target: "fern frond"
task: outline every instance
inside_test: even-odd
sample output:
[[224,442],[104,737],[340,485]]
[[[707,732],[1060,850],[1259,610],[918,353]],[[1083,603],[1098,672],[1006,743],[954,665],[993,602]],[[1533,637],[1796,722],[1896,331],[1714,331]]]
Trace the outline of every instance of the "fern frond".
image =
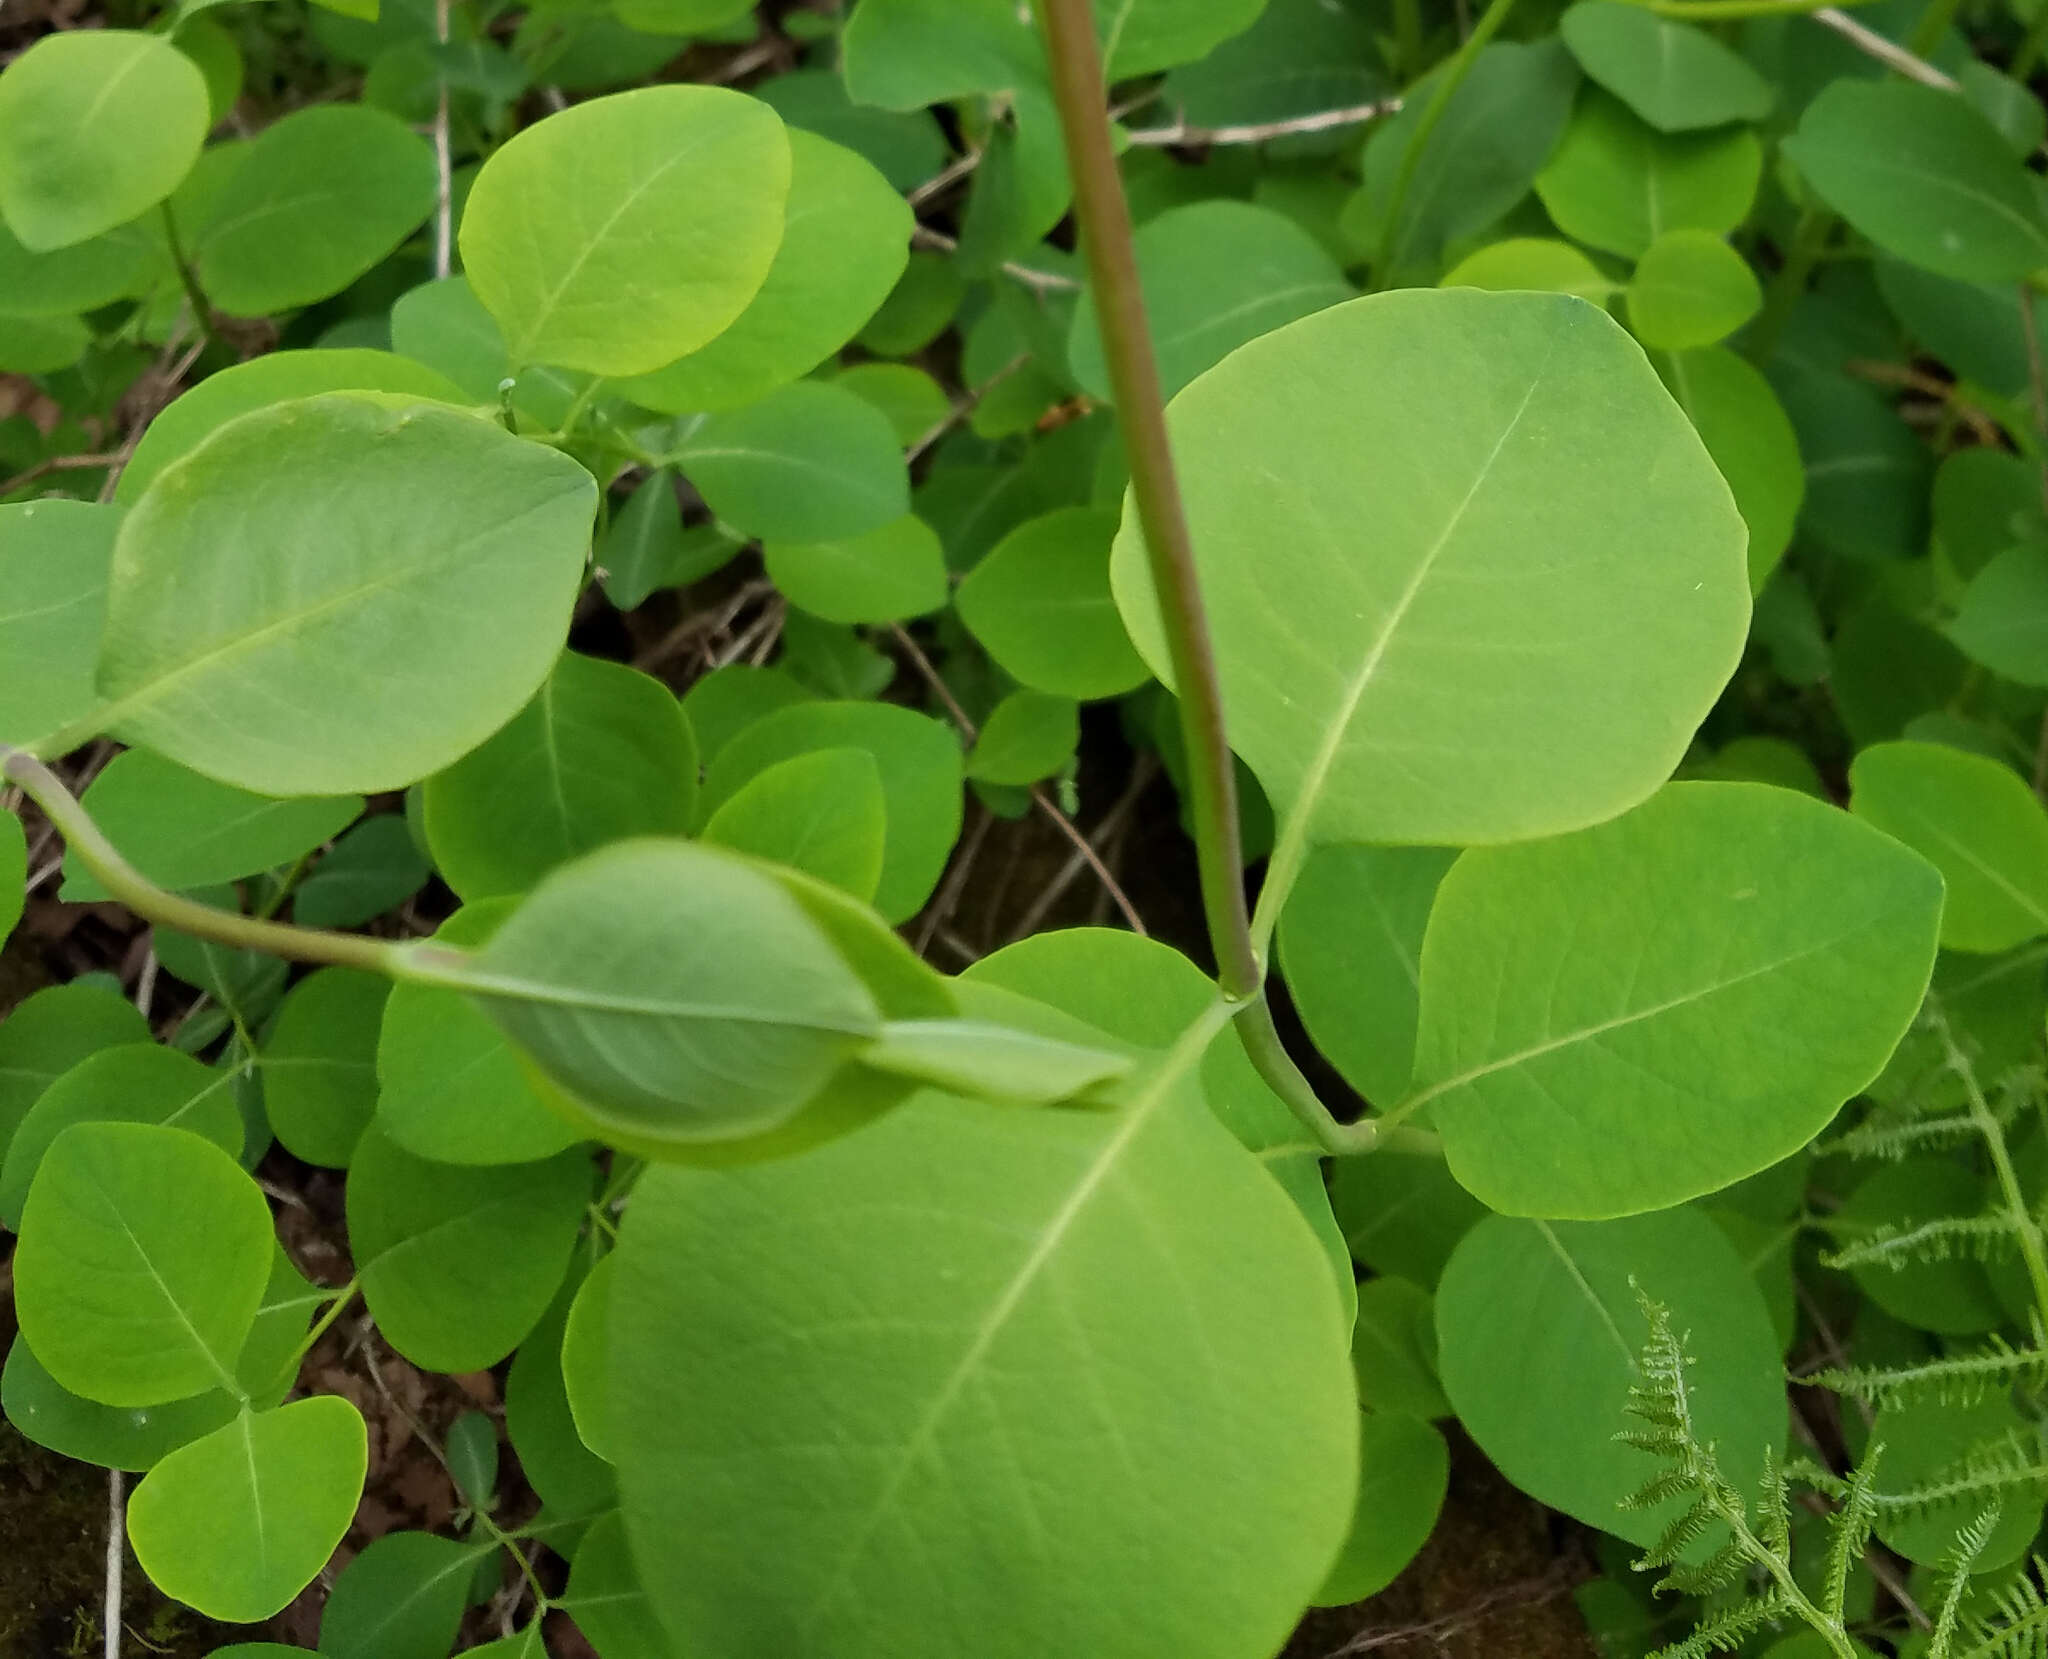
[[1979,1507],[2017,1486],[2048,1482],[2048,1459],[2043,1458],[2038,1446],[2029,1446],[2015,1430],[1976,1449],[1937,1477],[1897,1493],[1873,1493],[1872,1501],[1878,1514],[1890,1517],[1910,1515],[1971,1501]]
[[1768,1626],[1784,1622],[1793,1610],[1786,1598],[1776,1593],[1740,1603],[1711,1615],[1700,1623],[1688,1638],[1655,1651],[1648,1659],[1708,1659],[1712,1654],[1733,1652],[1740,1648],[1751,1634]]
[[1912,1365],[1864,1367],[1825,1370],[1797,1379],[1803,1386],[1816,1386],[1881,1409],[1912,1399],[1932,1398],[1943,1404],[1961,1406],[1976,1405],[1991,1394],[2020,1384],[2035,1392],[2048,1391],[2048,1333],[2042,1332],[2038,1314],[2033,1316],[2030,1345],[2018,1349],[1994,1334],[1982,1348],[1948,1354]]
[[2036,1580],[2048,1572],[2048,1565],[2035,1555],[2030,1573],[2021,1575],[1994,1596],[1992,1612],[1968,1617],[1968,1646],[1958,1648],[1953,1659],[2048,1659],[2048,1601]]
[[1876,1522],[1875,1475],[1882,1458],[1883,1445],[1874,1442],[1848,1481],[1846,1493],[1835,1516],[1825,1570],[1821,1610],[1828,1619],[1838,1625],[1844,1621],[1848,1586],[1852,1567],[1860,1559]]
[[1943,1594],[1925,1659],[1950,1659],[1958,1631],[1960,1610],[1973,1566],[1985,1547],[2001,1513],[1999,1506],[1995,1503],[1983,1510],[1971,1525],[1963,1529],[1943,1563],[1945,1578]]
[[1972,1217],[1946,1217],[1905,1225],[1877,1224],[1857,1239],[1821,1255],[1827,1266],[1845,1270],[1878,1265],[1893,1270],[1917,1263],[1944,1261],[1964,1257],[1990,1262],[2008,1256],[2017,1250],[2019,1228],[2012,1216],[2000,1211]]
[[1980,1133],[1973,1115],[1967,1112],[1924,1115],[1908,1112],[1875,1114],[1852,1129],[1815,1145],[1816,1157],[1839,1155],[1881,1161],[1899,1161],[1912,1154],[1968,1144]]

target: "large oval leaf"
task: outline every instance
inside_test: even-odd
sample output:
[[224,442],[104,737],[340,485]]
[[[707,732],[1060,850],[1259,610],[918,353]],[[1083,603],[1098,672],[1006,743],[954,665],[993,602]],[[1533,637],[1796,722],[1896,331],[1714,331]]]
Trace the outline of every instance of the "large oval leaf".
[[1414,1091],[1402,1111],[1429,1106],[1458,1180],[1497,1212],[1597,1219],[1663,1208],[1757,1172],[1807,1143],[1882,1067],[1918,1008],[1933,966],[1942,882],[1926,861],[1836,809],[1801,794],[1748,783],[1685,783],[1609,824],[1550,841],[1467,852],[1442,881],[1424,940]]
[[550,364],[607,376],[647,373],[699,348],[736,320],[760,290],[781,239],[791,171],[790,146],[779,117],[760,101],[715,87],[662,85],[580,103],[524,130],[492,154],[470,192],[459,235],[465,275],[502,330],[514,365]]
[[107,721],[121,734],[219,780],[273,795],[379,791],[407,784],[475,747],[532,696],[558,655],[585,562],[597,491],[590,474],[560,453],[513,438],[496,424],[435,406],[392,407],[367,395],[333,393],[241,417],[162,473],[128,515],[117,541],[99,674]]
[[[1597,308],[1570,296],[1454,290],[1389,292],[1328,310],[1246,346],[1175,399],[1171,420],[1234,742],[1278,806],[1312,839],[1460,845],[1547,834],[1600,821],[1642,800],[1669,774],[1740,656],[1749,616],[1742,521],[1713,463],[1631,339]],[[1129,514],[1113,555],[1116,596],[1140,650],[1162,678],[1172,672],[1137,527]]]
[[611,1317],[612,1411],[627,1526],[648,1592],[682,1650],[879,1659],[971,1648],[994,1659],[1126,1652],[1139,1629],[1144,1650],[1225,1659],[1275,1651],[1330,1564],[1350,1522],[1357,1418],[1336,1291],[1299,1216],[1205,1108],[1186,1076],[1216,1027],[1204,1024],[1114,1112],[1028,1113],[926,1095],[859,1133],[795,1157],[721,1173],[661,1169],[642,1182],[626,1222]]
[[111,507],[64,499],[0,506],[0,740],[24,747],[86,718],[98,701],[91,668],[104,619],[106,584],[120,513]]

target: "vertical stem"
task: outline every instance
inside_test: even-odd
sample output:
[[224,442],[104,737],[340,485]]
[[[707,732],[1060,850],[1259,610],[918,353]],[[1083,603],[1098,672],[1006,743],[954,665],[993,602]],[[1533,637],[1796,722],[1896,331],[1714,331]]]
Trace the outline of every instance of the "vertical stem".
[[[437,201],[435,217],[433,271],[436,279],[447,279],[452,269],[452,164],[450,133],[450,92],[444,61],[439,67],[438,95],[432,136],[437,168]],[[450,39],[450,0],[435,0],[435,30],[437,42],[445,51]]]
[[170,204],[167,200],[160,204],[160,213],[169,253],[193,313],[195,326],[203,337],[210,342],[218,340],[210,306],[183,249]]
[[2041,61],[2044,47],[2048,47],[2048,0],[2042,0],[2020,48],[2007,69],[2014,80],[2025,82]]
[[1393,0],[1394,45],[1392,69],[1398,83],[1403,83],[1418,70],[1421,58],[1423,33],[1419,0]]
[[120,1659],[122,1625],[123,1577],[125,1544],[124,1523],[124,1480],[120,1469],[109,1469],[109,1527],[105,1561],[105,1580],[103,1650],[104,1659]]
[[1783,263],[1766,290],[1762,311],[1744,343],[1751,361],[1761,366],[1771,355],[1789,317],[1820,260],[1835,224],[1833,216],[1823,210],[1810,208],[1801,213]]
[[1405,146],[1387,204],[1378,246],[1371,269],[1374,287],[1385,287],[1390,277],[1405,202],[1421,160],[1451,98],[1455,95],[1480,51],[1502,27],[1516,0],[1492,0],[1469,36],[1443,68]]
[[2048,1255],[2042,1232],[2026,1200],[2009,1153],[2003,1128],[1990,1110],[1971,1061],[1961,1049],[1939,1004],[1930,997],[1927,1009],[1949,1065],[1965,1085],[1972,1122],[1989,1151],[2004,1204],[2016,1230],[2040,1321],[2048,1329]]
[[1908,51],[1916,57],[1929,59],[1951,26],[1960,8],[1960,0],[1930,0],[1906,43]]
[[1132,488],[1169,647],[1187,755],[1205,913],[1223,990],[1234,1002],[1258,994],[1264,974],[1250,942],[1233,759],[1227,740],[1220,685],[1168,436],[1162,390],[1143,306],[1129,211],[1117,165],[1106,111],[1107,93],[1090,0],[1040,0],[1039,8],[1075,191],[1076,213],[1096,299],[1100,332],[1130,465]]

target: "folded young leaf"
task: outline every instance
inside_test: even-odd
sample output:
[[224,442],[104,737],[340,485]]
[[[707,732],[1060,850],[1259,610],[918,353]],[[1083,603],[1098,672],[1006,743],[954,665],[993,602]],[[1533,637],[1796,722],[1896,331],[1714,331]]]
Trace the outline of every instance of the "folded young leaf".
[[1134,1062],[1128,1057],[974,1019],[888,1022],[877,1039],[859,1052],[862,1064],[973,1098],[1027,1104],[1050,1104],[1070,1099],[1130,1071]]

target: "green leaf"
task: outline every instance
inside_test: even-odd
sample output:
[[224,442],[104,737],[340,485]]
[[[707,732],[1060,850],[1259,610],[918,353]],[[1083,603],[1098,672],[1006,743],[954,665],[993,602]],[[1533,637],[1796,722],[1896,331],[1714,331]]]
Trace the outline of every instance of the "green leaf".
[[1810,1140],[1880,1070],[1917,1010],[1933,967],[1942,885],[1926,861],[1828,805],[1793,792],[1748,784],[1676,783],[1618,820],[1545,842],[1477,849],[1462,856],[1439,888],[1423,951],[1415,1088],[1403,1112],[1428,1104],[1457,1179],[1493,1209],[1510,1214],[1599,1219],[1666,1207],[1762,1170]]
[[872,1656],[943,1650],[967,1629],[991,1657],[1122,1651],[1136,1627],[1148,1646],[1217,1659],[1276,1649],[1333,1556],[1351,1513],[1356,1421],[1335,1285],[1293,1208],[1212,1118],[1186,1076],[1214,1024],[1133,1087],[1117,1112],[1031,1113],[922,1095],[860,1132],[794,1157],[718,1173],[661,1168],[644,1178],[625,1223],[612,1317],[612,1398],[627,1532],[641,1560],[691,1559],[698,1570],[649,1578],[647,1592],[680,1648]]
[[242,1117],[231,1092],[236,1073],[214,1071],[187,1055],[148,1042],[105,1049],[78,1062],[43,1090],[14,1133],[0,1171],[0,1222],[18,1231],[30,1185],[49,1148],[63,1131],[75,1123],[121,1121],[183,1128],[213,1143],[231,1158],[239,1158],[244,1140]]
[[331,1168],[348,1168],[355,1147],[377,1110],[376,1058],[383,1015],[391,987],[385,979],[348,969],[330,968],[311,974],[287,995],[261,1052],[265,1107],[279,1143],[306,1162]]
[[112,507],[62,500],[0,506],[0,625],[0,740],[29,745],[87,717],[98,701],[91,668],[104,617],[107,576],[121,514]]
[[938,172],[949,161],[949,148],[931,111],[888,112],[852,103],[843,77],[834,69],[818,68],[777,75],[751,86],[752,94],[775,109],[791,128],[814,132],[862,155],[885,176],[893,189],[908,192]]
[[[1869,1429],[1871,1443],[1883,1445],[1880,1490],[1896,1493],[1955,1476],[1959,1466],[1986,1448],[2016,1435],[2030,1441],[2037,1431],[2008,1398],[1996,1397],[1966,1404],[1927,1399],[1896,1403],[1883,1409]],[[1953,1554],[1957,1531],[1971,1521],[1988,1496],[1980,1493],[1921,1513],[1884,1515],[1877,1530],[1884,1543],[1911,1562],[1943,1567]],[[2018,1482],[1999,1491],[2000,1511],[1984,1546],[1971,1562],[1973,1574],[1990,1574],[2023,1560],[2039,1528],[2048,1481]]]
[[1456,855],[1445,848],[1343,846],[1320,847],[1309,857],[1283,911],[1278,930],[1281,962],[1293,1004],[1320,1051],[1368,1101],[1388,1106],[1405,1096],[1412,1080],[1424,932],[1438,888]]
[[1783,149],[1821,200],[1882,249],[1939,274],[1979,283],[2016,283],[2048,262],[2048,227],[2032,176],[1990,123],[1961,97],[1902,79],[1866,82],[1844,78],[1829,85],[1808,107]]
[[1716,1448],[1725,1477],[1744,1494],[1756,1490],[1767,1450],[1781,1447],[1787,1426],[1778,1344],[1761,1294],[1725,1236],[1703,1214],[1678,1208],[1617,1222],[1568,1224],[1489,1217],[1465,1236],[1444,1273],[1436,1304],[1443,1385],[1465,1429],[1510,1481],[1545,1504],[1640,1545],[1652,1543],[1683,1507],[1684,1499],[1644,1511],[1621,1505],[1663,1469],[1660,1460],[1618,1439],[1646,1328],[1638,1293],[1666,1306],[1698,1359],[1690,1377],[1697,1433]]
[[[579,1130],[550,1108],[528,1075],[514,1047],[485,1014],[455,991],[403,982],[391,988],[378,1041],[376,1126],[385,1137],[416,1157],[441,1163],[488,1165],[533,1162],[553,1156],[581,1138]],[[446,920],[434,936],[435,943],[460,948],[482,945],[515,907],[515,900],[498,900],[465,907]]]
[[1900,741],[1868,747],[1857,756],[1850,770],[1853,814],[1916,850],[1939,870],[1947,890],[1941,920],[1941,943],[1947,949],[1986,953],[2000,952],[2048,932],[2048,813],[2021,778],[2004,764],[1941,745]]
[[[1280,213],[1243,202],[1212,200],[1170,210],[1147,222],[1136,236],[1135,247],[1164,395],[1170,397],[1245,342],[1355,295],[1338,264],[1316,239]],[[1104,402],[1112,399],[1091,286],[1076,307],[1069,337],[1069,361],[1082,390]]]
[[0,215],[21,245],[37,253],[77,244],[112,230],[154,206],[174,190],[196,161],[211,117],[205,80],[193,62],[163,38],[114,28],[48,34],[27,47],[0,75]]
[[[218,885],[290,864],[335,836],[359,815],[364,805],[361,796],[269,798],[216,782],[146,749],[131,749],[115,757],[86,790],[82,803],[104,833],[148,880],[173,891]],[[67,902],[95,902],[111,897],[72,850],[67,852],[64,884],[59,896]]]
[[112,1406],[151,1406],[193,1395],[217,1383],[235,1387],[233,1362],[256,1319],[273,1254],[270,1214],[260,1190],[221,1149],[185,1130],[138,1123],[75,1123],[52,1142],[28,1191],[14,1263],[16,1308],[23,1334],[52,1378],[74,1392]]
[[908,514],[862,535],[823,542],[771,542],[764,550],[767,573],[791,603],[823,620],[843,624],[886,623],[924,615],[943,609],[951,596],[943,553],[936,533],[918,517]]
[[[1687,351],[1715,344],[1748,322],[1762,306],[1761,288],[1747,262],[1719,236],[1693,229],[1680,229],[1661,234],[1640,259],[1626,294],[1630,327],[1646,346],[1671,351]],[[1604,8],[1638,10],[1611,0],[1583,0]]]
[[782,239],[761,289],[731,327],[688,356],[619,386],[620,394],[647,408],[674,413],[737,408],[815,369],[856,335],[886,300],[905,270],[914,217],[899,192],[860,154],[808,132],[788,133],[792,166]]
[[1732,231],[1747,215],[1759,184],[1762,148],[1749,128],[1665,134],[1639,120],[1622,102],[1593,87],[1582,96],[1560,144],[1534,182],[1538,194],[1554,222],[1570,236],[1597,249],[1633,258],[1641,256],[1659,237],[1675,229],[1697,229],[1718,235]]
[[1775,103],[1773,89],[1749,62],[1701,28],[1654,14],[1642,6],[1607,0],[1582,0],[1568,9],[1559,23],[1561,36],[1590,78],[1627,104],[1640,118],[1661,131],[1674,132],[1762,120]]
[[673,457],[719,519],[762,541],[807,543],[853,539],[890,524],[910,512],[909,483],[902,453],[885,415],[857,395],[830,384],[801,380],[745,407],[706,417],[694,424]]
[[579,1260],[546,1315],[516,1353],[505,1382],[505,1421],[508,1438],[527,1481],[554,1515],[567,1519],[616,1510],[617,1500],[611,1468],[582,1442],[569,1403],[561,1364],[566,1320],[585,1275]]
[[858,748],[826,748],[798,755],[765,768],[723,802],[703,829],[704,841],[800,870],[865,902],[873,900],[882,871],[887,830],[887,805],[880,773],[870,753]]
[[[390,319],[392,351],[436,371],[461,388],[469,402],[496,403],[511,369],[501,332],[464,277],[458,274],[412,287],[392,304]],[[515,387],[515,408],[522,401]]]
[[0,813],[0,942],[4,942],[23,915],[28,871],[28,849],[25,832],[19,818],[10,813]]
[[0,371],[19,374],[44,375],[67,369],[78,363],[92,342],[92,334],[81,318],[70,316],[31,318],[0,315]]
[[99,986],[84,983],[49,987],[24,998],[0,1023],[0,1149],[7,1148],[25,1116],[49,1084],[94,1053],[119,1046],[150,1043],[151,1028],[132,1004]]
[[525,892],[556,867],[614,841],[636,836],[686,833],[697,792],[698,758],[689,726],[673,694],[659,681],[619,664],[565,651],[531,703],[483,744],[425,783],[425,819],[428,842],[444,879],[466,901]]
[[1362,1157],[1337,1161],[1330,1174],[1330,1204],[1351,1254],[1380,1275],[1400,1276],[1426,1288],[1435,1286],[1456,1245],[1488,1211],[1456,1182],[1441,1159],[1402,1157]]
[[154,251],[147,222],[127,224],[89,240],[45,252],[31,252],[0,222],[0,290],[7,315],[15,317],[60,317],[89,312],[144,290],[153,277]]
[[615,1251],[597,1261],[574,1294],[562,1334],[560,1349],[563,1387],[579,1438],[595,1455],[615,1463],[617,1451],[611,1418],[609,1375],[611,1289],[619,1259]]
[[623,1659],[678,1659],[677,1651],[646,1593],[630,1551],[623,1519],[615,1511],[596,1520],[574,1554],[568,1588],[560,1605],[571,1614],[577,1629],[601,1654]]
[[1603,306],[1619,286],[1573,244],[1552,238],[1517,237],[1487,244],[1466,257],[1445,274],[1438,286],[1447,287],[1468,286],[1491,290],[1536,290],[1573,294]]
[[386,1533],[353,1558],[336,1579],[321,1612],[319,1639],[322,1659],[444,1659],[455,1642],[476,1564],[496,1547],[491,1542],[467,1545],[428,1533],[402,1530]]
[[700,348],[738,320],[763,285],[781,239],[791,174],[790,147],[779,117],[758,101],[720,87],[660,85],[575,104],[522,131],[492,154],[471,189],[459,236],[468,281],[499,324],[515,365],[543,363],[610,376],[645,374]]
[[224,782],[278,796],[392,789],[443,767],[503,725],[536,690],[556,658],[583,571],[597,488],[577,463],[466,414],[424,406],[394,409],[356,393],[316,397],[238,419],[161,474],[130,511],[117,540],[99,677],[109,723],[123,736]]
[[[1913,1327],[1952,1336],[1978,1334],[2007,1322],[1983,1261],[1960,1254],[1936,1259],[1905,1258],[1853,1266],[1848,1272],[1876,1310]],[[1854,1246],[1880,1227],[1905,1233],[1925,1224],[1984,1214],[1985,1194],[1982,1179],[1947,1156],[1928,1155],[1881,1164],[1846,1197],[1829,1220],[1837,1246]]]
[[300,926],[333,929],[360,927],[416,895],[433,873],[402,814],[389,813],[370,817],[341,837],[318,861],[311,874],[294,889],[292,900],[294,919]]
[[966,281],[954,258],[923,250],[912,253],[900,281],[857,338],[862,346],[881,357],[905,357],[932,343],[952,323],[966,296]]
[[1922,439],[1899,417],[1891,397],[1842,373],[1781,372],[1772,380],[1794,425],[1809,476],[1800,521],[1801,533],[1824,549],[1845,558],[1868,560],[1915,557],[1924,547],[1931,457]]
[[458,973],[457,982],[591,1117],[609,1131],[670,1142],[734,1138],[771,1129],[796,1114],[881,1023],[872,997],[819,928],[768,874],[733,854],[682,841],[641,840],[616,845],[555,872]]
[[1433,1300],[1429,1292],[1405,1279],[1382,1275],[1360,1286],[1358,1315],[1353,1329],[1352,1358],[1361,1403],[1368,1411],[1429,1419],[1451,1416],[1452,1409],[1438,1384]]
[[252,1412],[161,1460],[131,1494],[127,1534],[140,1564],[163,1592],[214,1619],[245,1624],[275,1615],[320,1572],[346,1531],[361,1495],[367,1463],[367,1433],[356,1406],[335,1395],[300,1400],[270,1411]]
[[965,578],[955,596],[961,619],[1007,673],[1033,689],[1080,700],[1103,699],[1133,690],[1147,679],[1147,666],[1133,646],[1111,593],[1111,544],[1118,530],[1115,515],[1092,508],[1067,508],[1030,521],[1007,535]]
[[857,747],[871,755],[880,775],[887,814],[887,835],[874,904],[885,920],[900,925],[920,910],[942,875],[960,831],[962,810],[962,764],[958,740],[949,725],[894,705],[854,702],[805,702],[758,719],[718,749],[707,771],[703,806],[713,812],[771,765],[823,749]]
[[869,401],[888,415],[898,438],[907,449],[916,445],[948,420],[952,405],[947,392],[928,372],[913,365],[883,362],[863,362],[848,368],[833,377],[835,383]]
[[2048,687],[2048,547],[2032,543],[2008,548],[1979,569],[1962,596],[1955,619],[1946,632],[1974,660],[2003,677],[2023,685]]
[[[1446,104],[1418,160],[1401,206],[1401,221],[1390,244],[1391,271],[1382,276],[1401,276],[1421,268],[1432,278],[1447,246],[1486,230],[1523,199],[1565,129],[1579,77],[1574,61],[1558,41],[1523,44],[1494,43],[1483,48]],[[1363,156],[1364,185],[1343,212],[1342,231],[1360,252],[1376,258],[1385,241],[1385,222],[1395,185],[1435,83],[1428,77],[1407,92],[1401,114],[1373,129]]]
[[281,350],[218,371],[178,397],[150,423],[116,486],[115,500],[131,506],[165,467],[194,450],[207,438],[236,417],[283,402],[338,391],[386,392],[457,405],[472,401],[461,387],[434,369],[382,350],[352,349]]
[[424,1368],[456,1374],[486,1369],[505,1358],[541,1319],[562,1281],[591,1190],[592,1167],[586,1154],[573,1149],[543,1162],[485,1168],[437,1164],[416,1158],[373,1129],[358,1143],[347,1186],[348,1235],[367,1305],[392,1348]]
[[1950,567],[1964,580],[1971,578],[2017,541],[2048,539],[2038,468],[2016,455],[1973,445],[1950,453],[1939,465],[1932,484],[1931,511],[1935,538]]
[[[1593,306],[1571,297],[1453,289],[1389,292],[1331,309],[1245,347],[1175,400],[1170,416],[1234,743],[1281,812],[1311,839],[1454,845],[1548,834],[1603,820],[1643,799],[1671,771],[1741,655],[1748,615],[1743,523],[1708,455],[1627,334]],[[1127,522],[1113,554],[1116,597],[1141,652],[1163,678],[1172,671],[1136,523]]]
[[1074,758],[1079,742],[1078,704],[1072,699],[1022,689],[1005,696],[985,720],[967,762],[967,775],[978,782],[1012,786],[1028,785],[1060,773]]
[[1442,1435],[1429,1423],[1404,1415],[1366,1412],[1360,1424],[1360,1481],[1352,1528],[1335,1563],[1311,1603],[1318,1606],[1344,1606],[1371,1597],[1391,1583],[1424,1546],[1434,1528],[1448,1487],[1449,1453]]
[[1726,348],[1710,348],[1653,358],[1671,394],[1689,418],[1729,487],[1748,529],[1748,565],[1752,590],[1758,592],[1789,546],[1805,494],[1806,477],[1796,432],[1769,381],[1746,360]]
[[[249,143],[202,219],[189,230],[200,283],[211,304],[232,315],[255,317],[303,306],[338,293],[390,255],[434,209],[437,186],[432,147],[392,115],[358,104],[321,104],[286,115]],[[334,158],[345,155],[349,165],[337,168]]]
[[1126,1074],[1132,1067],[1128,1057],[970,1018],[916,1021],[891,1021],[860,1055],[863,1064],[971,1098],[1029,1105],[1048,1105],[1067,1100]]

